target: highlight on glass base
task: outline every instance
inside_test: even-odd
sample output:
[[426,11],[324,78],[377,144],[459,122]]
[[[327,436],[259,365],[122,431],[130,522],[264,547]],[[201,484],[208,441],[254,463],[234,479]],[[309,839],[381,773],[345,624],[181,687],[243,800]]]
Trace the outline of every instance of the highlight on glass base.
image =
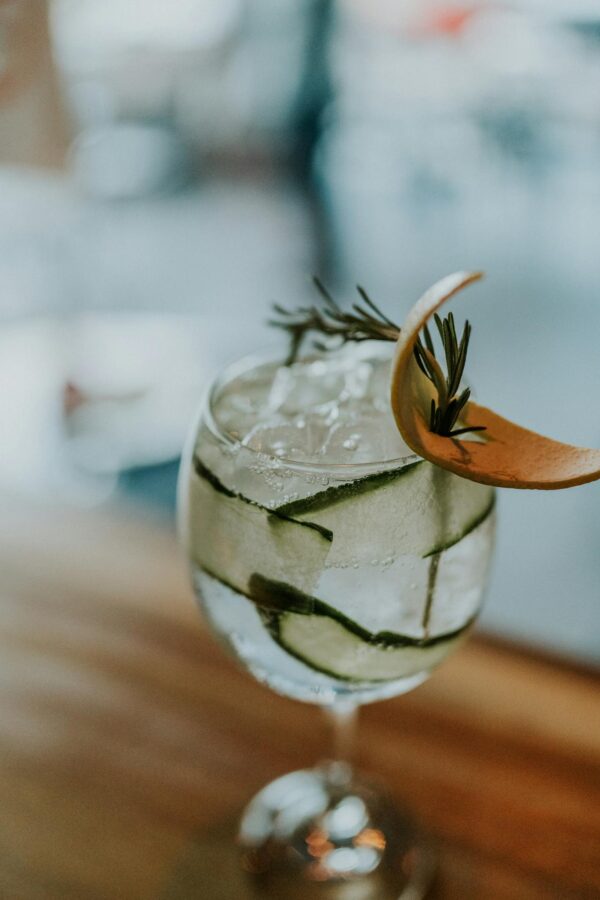
[[480,607],[494,542],[494,490],[488,486],[463,479],[412,454],[398,432],[389,405],[390,354],[371,341],[286,364],[270,359],[248,359],[230,368],[213,384],[186,452],[180,482],[180,522],[201,610],[217,636],[255,678],[283,696],[324,706],[336,721],[338,762],[285,776],[266,787],[247,807],[240,828],[241,864],[265,896],[289,897],[416,898],[424,896],[433,866],[412,825],[396,812],[385,793],[354,775],[346,762],[353,712],[362,704],[399,695],[419,685],[467,637]]
[[309,770],[293,772],[278,779],[267,786],[252,800],[242,817],[239,838],[242,866],[251,879],[257,896],[291,900],[308,897],[371,900],[417,900],[425,896],[435,872],[433,853],[406,814],[402,815],[381,787],[354,775],[346,763],[334,762]]

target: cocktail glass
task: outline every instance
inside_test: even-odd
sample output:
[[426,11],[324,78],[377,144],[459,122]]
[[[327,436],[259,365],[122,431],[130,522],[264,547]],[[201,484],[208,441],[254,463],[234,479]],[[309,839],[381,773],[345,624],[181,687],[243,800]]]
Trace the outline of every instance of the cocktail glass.
[[371,343],[286,366],[271,358],[249,358],[227,369],[211,387],[189,441],[181,470],[179,498],[180,528],[191,565],[194,586],[204,617],[217,636],[253,676],[279,694],[326,708],[335,732],[335,760],[281,777],[263,789],[246,807],[239,829],[240,863],[249,875],[248,890],[265,897],[327,897],[351,900],[423,898],[433,874],[432,854],[408,815],[395,807],[385,790],[353,771],[351,746],[357,710],[361,705],[402,694],[418,686],[467,636],[480,608],[494,542],[494,493],[491,488],[462,479],[417,458],[403,443],[393,423],[387,395],[389,355]]

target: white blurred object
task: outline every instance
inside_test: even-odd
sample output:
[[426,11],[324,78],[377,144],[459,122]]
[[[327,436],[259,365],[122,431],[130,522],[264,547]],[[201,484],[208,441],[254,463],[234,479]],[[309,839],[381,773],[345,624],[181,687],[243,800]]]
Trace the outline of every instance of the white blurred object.
[[63,73],[77,120],[83,126],[105,123],[111,119],[161,119],[169,121],[200,154],[223,153],[281,153],[288,149],[290,125],[306,63],[312,15],[322,0],[185,0],[175,3],[165,0],[150,0],[142,5],[135,0],[53,0],[53,30],[57,62]]
[[4,325],[0,332],[0,430],[3,436],[0,454],[0,487],[38,496],[59,496],[77,502],[98,502],[111,493],[118,473],[129,468],[158,464],[178,458],[189,426],[209,379],[230,356],[239,355],[260,341],[261,323],[249,322],[232,336],[229,320],[223,317],[133,313],[91,313],[78,316],[30,319]]
[[64,414],[69,450],[73,459],[88,470],[99,472],[118,472],[131,467],[161,463],[178,457],[192,416],[205,387],[217,364],[215,353],[209,349],[219,323],[195,317],[122,313],[110,315],[90,315],[80,318],[71,328],[75,329],[67,372],[68,379]]
[[96,309],[167,310],[174,312],[207,313],[217,309],[235,319],[250,309],[257,322],[266,320],[270,301],[284,297],[290,303],[305,301],[309,274],[314,271],[312,236],[307,206],[297,189],[287,181],[266,176],[258,183],[248,178],[212,179],[175,194],[146,197],[135,203],[109,204],[81,197],[68,178],[0,168],[0,322],[7,317],[45,312],[58,313]]
[[144,0],[143,5],[137,0],[53,0],[53,17],[56,38],[61,59],[67,68],[94,69],[112,57],[142,50],[171,53],[189,52],[202,48],[212,48],[227,38],[236,24],[242,12],[242,0],[179,0],[175,3],[164,0]]
[[73,187],[62,174],[40,170],[0,167],[0,320],[49,309],[65,311],[82,300],[76,289],[67,248],[70,235],[80,230],[81,214]]
[[[243,13],[243,0],[183,0],[174,4],[166,0],[149,0],[141,5],[137,0],[52,0],[52,26],[56,59],[63,76],[76,120],[82,128],[105,125],[116,120],[168,120],[174,129],[181,127],[179,108],[180,84],[193,72],[193,88],[203,95],[207,91],[220,98],[229,62],[231,45],[238,30]],[[210,130],[218,123],[215,107],[208,105],[201,127]]]
[[71,150],[72,169],[79,185],[90,194],[109,200],[133,199],[179,189],[189,179],[191,171],[190,162],[182,142],[172,129],[161,125],[141,122],[115,123],[86,129],[75,142]]

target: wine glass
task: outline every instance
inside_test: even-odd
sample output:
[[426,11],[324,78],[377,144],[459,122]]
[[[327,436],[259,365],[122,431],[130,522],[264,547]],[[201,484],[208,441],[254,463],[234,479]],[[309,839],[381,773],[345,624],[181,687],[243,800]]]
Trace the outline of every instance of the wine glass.
[[384,790],[353,771],[351,763],[354,725],[358,706],[413,690],[468,635],[481,603],[494,541],[494,489],[455,476],[413,455],[398,434],[388,403],[390,352],[371,342],[284,365],[274,357],[250,357],[226,369],[210,389],[184,455],[179,488],[180,529],[190,562],[194,587],[204,616],[217,636],[253,676],[279,694],[324,707],[332,719],[335,737],[334,761],[278,778],[253,798],[242,816],[238,838],[249,889],[264,897],[416,899],[425,895],[433,870],[431,853],[407,815],[396,809]]

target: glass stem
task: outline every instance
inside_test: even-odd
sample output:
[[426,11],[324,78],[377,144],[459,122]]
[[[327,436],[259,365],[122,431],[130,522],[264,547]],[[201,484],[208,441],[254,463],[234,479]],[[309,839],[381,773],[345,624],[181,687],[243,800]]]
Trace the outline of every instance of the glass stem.
[[333,739],[334,760],[352,765],[355,749],[358,715],[357,705],[353,701],[343,700],[338,700],[328,708],[328,712],[332,727]]

